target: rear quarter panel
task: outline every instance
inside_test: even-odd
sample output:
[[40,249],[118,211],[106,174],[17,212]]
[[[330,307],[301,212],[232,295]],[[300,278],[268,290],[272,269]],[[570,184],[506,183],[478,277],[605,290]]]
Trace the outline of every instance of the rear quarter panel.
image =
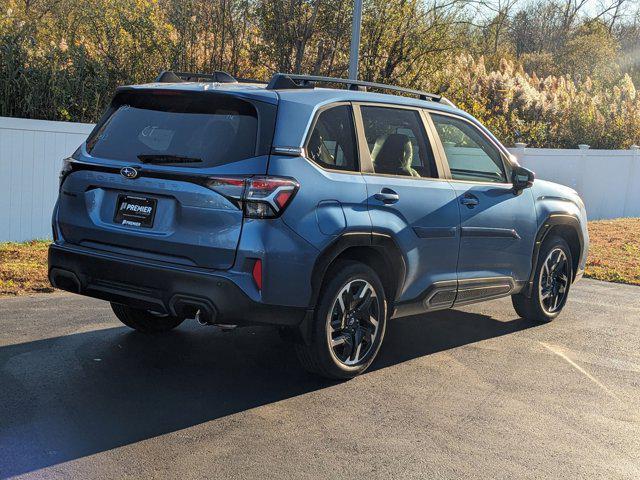
[[[283,221],[308,242],[319,250],[323,250],[340,234],[350,232],[371,232],[371,222],[367,207],[367,190],[362,174],[355,172],[344,172],[322,169],[303,157],[271,156],[268,174],[295,178],[299,182],[300,188],[293,200],[282,216]],[[338,210],[342,209],[342,216]]]

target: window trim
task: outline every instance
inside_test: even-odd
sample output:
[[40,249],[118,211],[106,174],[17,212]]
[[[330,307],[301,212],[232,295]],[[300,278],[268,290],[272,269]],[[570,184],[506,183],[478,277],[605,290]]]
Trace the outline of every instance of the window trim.
[[[363,175],[370,175],[379,177],[400,178],[422,181],[441,181],[447,178],[445,175],[449,172],[448,165],[443,164],[443,159],[438,151],[438,147],[434,141],[434,132],[431,125],[427,121],[426,114],[423,107],[407,105],[401,105],[389,103],[359,101],[353,103],[353,108],[356,119],[356,130],[357,130],[361,169]],[[429,177],[414,177],[410,176],[379,173],[375,172],[364,130],[364,125],[362,114],[361,107],[376,107],[405,110],[411,110],[417,112],[419,117],[419,125],[421,125],[426,140],[433,153],[437,176]]]
[[[487,133],[474,122],[462,116],[448,112],[430,109],[424,109],[432,128],[436,136],[436,141],[438,145],[438,149],[443,160],[445,168],[445,177],[450,182],[487,185],[513,187],[513,182],[509,181],[513,170],[513,165],[501,145],[497,144]],[[452,178],[451,172],[442,141],[438,133],[433,120],[432,115],[438,115],[451,117],[465,122],[473,128],[494,147],[500,156],[507,182],[497,182],[474,180],[462,180]]]
[[[354,112],[354,107],[351,101],[338,101],[325,104],[319,107],[315,110],[313,118],[305,134],[302,146],[302,157],[323,171],[346,174],[360,174],[362,170],[362,165],[360,153],[357,124]],[[318,120],[321,114],[326,111],[339,106],[346,106],[350,107],[352,120],[352,124],[355,141],[355,157],[356,165],[354,170],[350,170],[335,168],[330,168],[325,165],[319,163],[310,158],[307,147]]]

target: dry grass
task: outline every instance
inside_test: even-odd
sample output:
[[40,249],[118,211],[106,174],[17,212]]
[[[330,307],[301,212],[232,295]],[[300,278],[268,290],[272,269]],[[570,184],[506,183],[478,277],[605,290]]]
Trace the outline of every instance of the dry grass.
[[625,218],[621,219],[594,221],[589,222],[590,248],[586,270],[586,276],[605,281],[640,285],[640,218]]
[[52,292],[53,290],[47,278],[47,247],[50,242],[46,241],[33,241],[24,243],[0,243],[0,296],[40,292]]
[[[640,285],[640,218],[595,221],[589,222],[590,249],[586,271],[586,276],[600,280]],[[50,292],[54,290],[50,285],[47,278],[47,251],[48,241],[33,241],[25,243],[0,243],[0,296],[16,295],[39,292]]]

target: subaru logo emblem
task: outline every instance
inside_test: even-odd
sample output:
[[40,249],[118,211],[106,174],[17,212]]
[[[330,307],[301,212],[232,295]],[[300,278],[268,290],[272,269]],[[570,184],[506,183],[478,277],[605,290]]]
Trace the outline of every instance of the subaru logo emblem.
[[138,176],[138,172],[135,168],[131,167],[125,167],[120,170],[121,175],[125,177],[125,178],[134,179]]

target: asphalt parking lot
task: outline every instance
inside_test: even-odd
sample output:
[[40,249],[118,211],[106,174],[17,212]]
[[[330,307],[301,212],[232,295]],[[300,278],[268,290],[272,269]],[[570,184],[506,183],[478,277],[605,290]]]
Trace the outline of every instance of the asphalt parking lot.
[[191,322],[164,336],[147,337],[121,327],[105,303],[68,294],[47,294],[0,300],[0,477],[36,478],[514,478],[640,478],[640,288],[584,280],[576,285],[564,314],[551,324],[535,325],[515,317],[508,298],[460,309],[392,321],[382,353],[373,370],[349,383],[332,383],[309,376],[297,365],[293,350],[269,329],[244,329],[227,333]]

